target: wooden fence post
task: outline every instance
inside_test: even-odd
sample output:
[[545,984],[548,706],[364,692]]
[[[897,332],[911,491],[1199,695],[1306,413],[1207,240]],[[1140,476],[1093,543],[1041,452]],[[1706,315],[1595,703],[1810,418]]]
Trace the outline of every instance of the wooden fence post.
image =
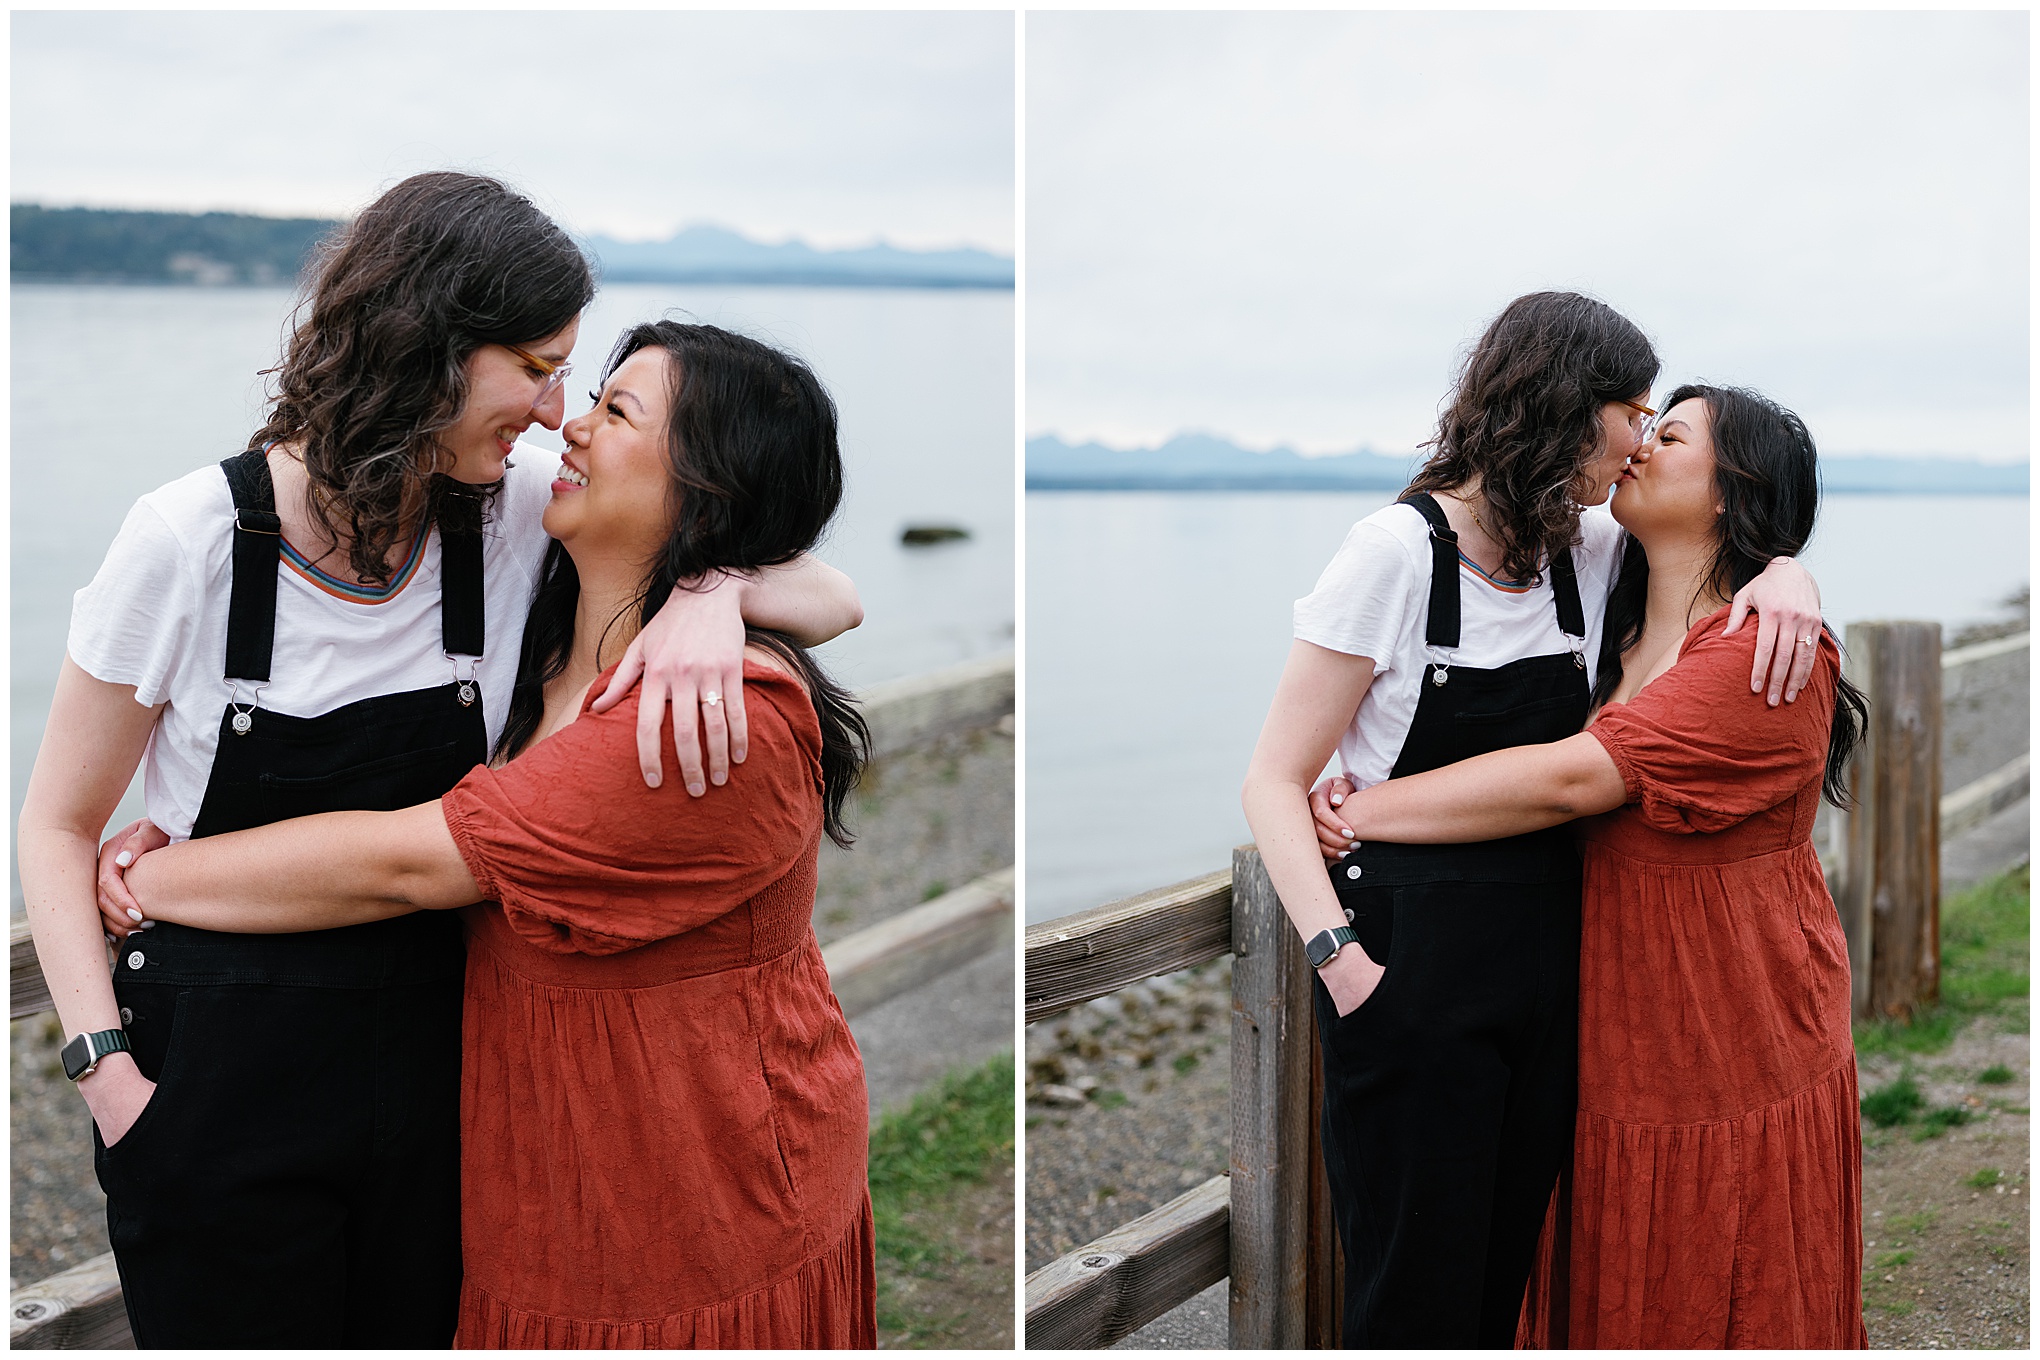
[[1856,804],[1850,815],[1841,917],[1849,941],[1854,1011],[1857,1018],[1906,1016],[1939,998],[1939,858],[1942,702],[1941,689],[1941,632],[1939,623],[1880,621],[1848,625],[1849,674],[1867,695],[1871,712],[1849,781]]
[[1247,845],[1234,851],[1232,902],[1231,1179],[1230,1340],[1232,1348],[1296,1348],[1336,1341],[1324,1333],[1323,1319],[1338,1317],[1334,1253],[1323,1249],[1333,1236],[1313,1136],[1317,1120],[1313,1083],[1318,1061],[1309,966],[1254,847]]

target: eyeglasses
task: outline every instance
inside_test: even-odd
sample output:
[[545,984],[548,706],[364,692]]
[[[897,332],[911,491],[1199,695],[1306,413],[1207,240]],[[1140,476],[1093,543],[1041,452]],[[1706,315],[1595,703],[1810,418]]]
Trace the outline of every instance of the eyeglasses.
[[573,371],[571,362],[554,363],[514,345],[504,344],[503,348],[509,350],[541,375],[540,388],[532,403],[533,410],[544,404],[554,392],[560,389]]
[[1658,411],[1650,406],[1625,399],[1616,399],[1622,404],[1639,413],[1644,418],[1639,431],[1639,439],[1647,443],[1653,435],[1659,415]]

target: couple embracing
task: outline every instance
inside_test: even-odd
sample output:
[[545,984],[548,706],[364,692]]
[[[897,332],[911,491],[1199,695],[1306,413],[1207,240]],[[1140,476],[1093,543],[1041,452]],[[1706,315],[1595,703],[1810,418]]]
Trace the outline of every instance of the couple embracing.
[[[67,1035],[64,1065],[93,1112],[99,1178],[133,1334],[140,1346],[422,1347],[873,1346],[876,1314],[863,1068],[810,929],[820,837],[848,842],[840,811],[867,749],[862,719],[804,651],[861,620],[850,582],[808,556],[843,494],[834,403],[803,363],[714,326],[645,323],[618,338],[585,413],[566,419],[569,361],[595,281],[580,248],[529,201],[487,178],[436,172],[398,183],[324,246],[261,429],[245,451],[143,497],[74,607],[66,655],[21,818],[19,871],[39,958]],[[150,822],[95,843],[139,764]],[[517,442],[534,421],[565,435],[559,458]]]
[[[1866,715],[1796,556],[1812,534],[1819,496],[1815,444],[1799,417],[1754,391],[1688,383],[1652,404],[1660,361],[1641,330],[1602,303],[1573,293],[1536,293],[1509,304],[1471,350],[1422,469],[1399,501],[1358,523],[1295,616],[1295,639],[1242,798],[1269,875],[1313,965],[1324,1083],[1322,1145],[1345,1263],[1344,1343],[1350,1347],[1861,1348],[1861,1152],[1846,943],[1810,837],[1819,800],[1846,798],[1845,768]],[[1342,777],[1310,787],[1336,752]]]

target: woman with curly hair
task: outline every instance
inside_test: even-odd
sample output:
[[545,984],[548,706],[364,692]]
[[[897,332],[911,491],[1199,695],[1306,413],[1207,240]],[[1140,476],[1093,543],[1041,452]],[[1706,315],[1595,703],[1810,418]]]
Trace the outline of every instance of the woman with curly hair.
[[[1344,1344],[1355,1347],[1510,1346],[1542,1219],[1572,1140],[1581,885],[1578,853],[1562,829],[1480,844],[1354,846],[1327,874],[1314,833],[1310,786],[1335,752],[1350,784],[1364,789],[1501,748],[1573,737],[1586,720],[1622,531],[1596,507],[1643,442],[1659,360],[1644,334],[1605,304],[1574,293],[1538,293],[1516,299],[1493,321],[1467,358],[1424,467],[1399,501],[1357,523],[1310,595],[1295,605],[1295,640],[1243,787],[1243,805],[1271,880],[1314,968],[1324,1080],[1322,1144],[1345,1260]],[[1760,610],[1758,677],[1769,671],[1773,639],[1818,628],[1818,596],[1797,564],[1778,563],[1737,598]],[[1796,695],[1809,670],[1780,650],[1772,685]],[[1392,930],[1396,967],[1383,981]]]
[[[460,1279],[457,1120],[463,944],[456,922],[441,914],[258,939],[165,924],[121,941],[111,970],[95,898],[95,851],[105,823],[141,763],[149,820],[171,839],[205,838],[316,811],[400,808],[442,795],[488,755],[508,716],[525,618],[545,555],[551,456],[516,443],[530,424],[561,425],[569,355],[595,283],[579,247],[531,202],[489,178],[436,172],[405,179],[368,206],[324,248],[265,423],[246,451],[143,496],[74,607],[66,654],[20,821],[19,874],[38,956],[66,1033],[65,1066],[93,1113],[97,1167],[132,1330],[141,1346],[443,1346],[453,1334]],[[855,596],[841,576],[803,558],[767,574],[708,577],[679,592],[643,635],[650,668],[638,733],[640,768],[659,769],[659,722],[670,691],[683,777],[697,795],[746,753],[738,698],[744,615],[817,642],[858,621]],[[115,848],[100,858],[100,886],[122,897]],[[696,732],[710,739],[706,779]]]

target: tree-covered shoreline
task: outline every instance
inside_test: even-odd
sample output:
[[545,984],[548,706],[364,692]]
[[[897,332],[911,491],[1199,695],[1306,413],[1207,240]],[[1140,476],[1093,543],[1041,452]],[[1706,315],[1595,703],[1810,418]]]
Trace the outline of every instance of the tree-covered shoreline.
[[275,285],[295,283],[317,242],[340,223],[323,219],[278,218],[218,212],[199,214],[49,207],[19,203],[11,205],[11,278],[17,282],[76,282],[223,285]]

